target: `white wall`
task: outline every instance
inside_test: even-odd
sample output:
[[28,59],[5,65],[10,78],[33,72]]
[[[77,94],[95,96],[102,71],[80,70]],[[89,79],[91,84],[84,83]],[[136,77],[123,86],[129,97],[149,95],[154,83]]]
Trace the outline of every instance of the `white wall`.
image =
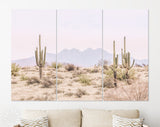
[[[42,109],[77,108],[84,108],[117,109],[139,109],[141,112],[141,116],[145,117],[145,122],[152,127],[156,127],[160,126],[160,76],[158,72],[160,72],[160,56],[159,58],[160,50],[160,7],[158,1],[154,0],[104,0],[43,0],[45,1],[39,0],[19,0],[3,1],[1,0],[0,3],[0,126],[8,127],[12,125],[9,123],[16,123],[14,122],[19,113],[20,109]],[[11,9],[38,9],[56,9],[54,8],[60,9],[94,9],[98,8],[98,9],[102,8],[107,9],[107,8],[116,9],[149,9],[149,63],[150,67],[149,84],[149,102],[70,102],[11,102],[11,96],[10,73],[10,69],[11,47],[11,19],[10,15]]]

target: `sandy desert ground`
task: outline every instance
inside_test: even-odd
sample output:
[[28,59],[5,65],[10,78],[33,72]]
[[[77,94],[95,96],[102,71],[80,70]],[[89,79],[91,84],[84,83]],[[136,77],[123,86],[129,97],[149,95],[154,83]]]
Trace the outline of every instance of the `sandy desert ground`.
[[[84,100],[95,101],[102,100],[102,67],[98,66],[87,68],[77,67],[71,64],[67,65],[57,64],[57,71],[57,99],[62,101],[65,100]],[[55,64],[50,65],[52,66],[47,66],[43,68],[43,78],[39,80],[39,72],[38,67],[34,66],[35,67],[18,67],[17,71],[13,72],[12,71],[11,88],[12,92],[11,95],[13,101],[51,101],[56,100],[56,73]],[[104,100],[111,101],[118,100],[122,101],[123,100],[127,101],[129,100],[140,101],[138,100],[144,101],[148,100],[148,66],[142,66],[144,67],[139,66],[133,67],[130,73],[130,80],[123,79],[123,74],[119,68],[117,79],[117,87],[114,87],[113,82],[113,76],[112,72],[109,66],[104,68],[103,80],[104,84],[103,91],[104,96]]]

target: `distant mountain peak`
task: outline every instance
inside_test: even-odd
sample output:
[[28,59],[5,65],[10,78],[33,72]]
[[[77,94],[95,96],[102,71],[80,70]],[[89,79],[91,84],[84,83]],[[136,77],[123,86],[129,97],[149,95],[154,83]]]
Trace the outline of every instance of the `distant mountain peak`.
[[[60,52],[57,54],[58,62],[61,63],[71,63],[77,66],[88,67],[93,66],[98,64],[99,60],[101,60],[102,58],[102,49],[100,48],[94,49],[90,48],[84,49],[86,50],[81,51],[77,49],[73,48],[74,49],[65,49]],[[20,65],[21,66],[35,66],[35,59],[33,55],[32,57],[24,59],[14,60],[13,59],[12,63],[16,63]],[[47,64],[51,64],[51,63],[56,61],[56,54],[51,53],[47,53],[46,56],[46,62]],[[106,60],[107,60],[109,64],[112,64],[112,57],[113,55],[108,52],[104,50],[103,51],[103,59]],[[146,60],[134,60],[137,62],[135,63],[141,65],[144,64],[148,64],[148,60],[144,59]],[[121,58],[121,55],[120,56]]]

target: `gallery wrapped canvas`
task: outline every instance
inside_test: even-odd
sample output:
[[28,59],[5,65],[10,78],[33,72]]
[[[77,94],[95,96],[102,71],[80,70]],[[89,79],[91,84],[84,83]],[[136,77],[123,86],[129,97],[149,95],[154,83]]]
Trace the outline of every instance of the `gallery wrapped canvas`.
[[148,79],[149,75],[148,72],[149,67],[148,62],[148,10],[102,10],[98,9],[96,10],[12,10],[12,47],[11,70],[11,95],[13,101],[62,101],[66,100],[75,101],[101,101],[103,100],[108,101],[148,101]]

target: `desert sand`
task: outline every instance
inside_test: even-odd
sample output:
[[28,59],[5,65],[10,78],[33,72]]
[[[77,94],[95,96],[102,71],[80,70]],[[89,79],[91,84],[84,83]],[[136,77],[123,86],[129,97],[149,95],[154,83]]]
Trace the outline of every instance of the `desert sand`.
[[[127,101],[131,100],[136,101],[144,101],[148,100],[148,66],[137,66],[132,68],[130,79],[127,80],[120,77],[122,74],[120,73],[117,79],[117,88],[113,84],[112,72],[109,70],[109,66],[103,69],[103,90],[102,87],[102,66],[97,66],[85,68],[81,67],[77,67],[73,65],[65,65],[59,64],[57,67],[57,100],[62,101],[66,100],[75,101],[99,101],[103,100],[110,101]],[[51,66],[45,66],[43,69],[43,77],[41,80],[39,77],[39,68],[35,66],[31,67],[18,67],[18,71],[14,72],[12,75],[11,84],[11,88],[12,92],[11,93],[13,101],[52,101],[56,100],[56,69],[55,65]],[[104,96],[102,98],[102,91]]]

